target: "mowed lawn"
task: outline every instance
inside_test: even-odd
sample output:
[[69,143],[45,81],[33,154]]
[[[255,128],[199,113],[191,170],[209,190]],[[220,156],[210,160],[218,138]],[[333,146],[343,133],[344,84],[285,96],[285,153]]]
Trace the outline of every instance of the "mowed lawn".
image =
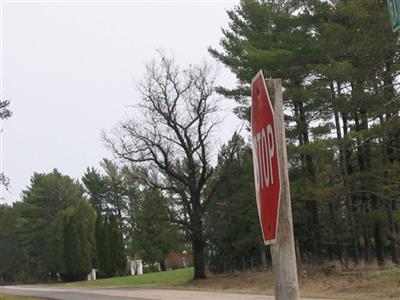
[[116,277],[104,279],[100,279],[95,281],[83,281],[71,283],[66,283],[65,286],[76,287],[114,287],[137,286],[171,286],[185,283],[186,282],[193,278],[193,268],[187,268],[183,269],[180,269],[163,272],[146,273],[140,276],[130,276]]

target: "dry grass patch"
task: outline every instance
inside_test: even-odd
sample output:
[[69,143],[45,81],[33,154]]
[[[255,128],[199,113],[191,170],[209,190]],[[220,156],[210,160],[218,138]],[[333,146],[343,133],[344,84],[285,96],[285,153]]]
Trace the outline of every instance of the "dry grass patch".
[[272,272],[252,271],[248,271],[246,272],[236,272],[231,274],[217,275],[210,275],[207,279],[201,280],[194,280],[187,282],[182,286],[186,288],[205,290],[203,289],[209,289],[221,291],[227,291],[247,293],[262,294],[273,294],[273,289],[274,289],[272,276]]
[[[301,297],[336,299],[361,299],[365,300],[374,299],[400,299],[400,269],[396,268],[381,270],[367,270],[363,271],[359,270],[336,273],[332,273],[324,271],[304,271],[299,275]],[[259,294],[267,294],[272,295],[274,291],[273,277],[271,272],[255,271],[248,271],[246,272],[239,272],[227,275],[221,275],[211,276],[207,279],[203,280],[190,281],[181,287],[198,290],[212,290]]]

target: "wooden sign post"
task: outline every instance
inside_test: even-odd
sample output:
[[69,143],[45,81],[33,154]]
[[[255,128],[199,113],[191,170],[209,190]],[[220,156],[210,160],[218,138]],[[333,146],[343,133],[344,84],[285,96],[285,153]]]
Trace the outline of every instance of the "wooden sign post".
[[284,118],[283,107],[282,84],[281,79],[272,79],[267,81],[267,86],[271,100],[273,104],[275,115],[278,153],[280,162],[281,186],[281,197],[279,213],[279,218],[277,238],[276,244],[271,245],[271,251],[275,284],[275,297],[279,300],[295,300],[299,299],[299,291],[296,258],[294,240],[292,215],[288,169]]

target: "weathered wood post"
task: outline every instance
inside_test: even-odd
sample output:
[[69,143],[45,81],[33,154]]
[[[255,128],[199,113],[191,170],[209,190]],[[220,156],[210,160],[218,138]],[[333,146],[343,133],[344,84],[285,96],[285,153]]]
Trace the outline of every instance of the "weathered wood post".
[[274,276],[275,284],[275,298],[278,300],[295,300],[299,299],[299,290],[294,240],[291,204],[286,145],[283,106],[282,83],[281,79],[271,79],[266,81],[270,99],[273,105],[275,117],[276,135],[278,158],[280,162],[281,190],[281,194],[278,223],[278,229],[276,243],[271,245],[271,252]]

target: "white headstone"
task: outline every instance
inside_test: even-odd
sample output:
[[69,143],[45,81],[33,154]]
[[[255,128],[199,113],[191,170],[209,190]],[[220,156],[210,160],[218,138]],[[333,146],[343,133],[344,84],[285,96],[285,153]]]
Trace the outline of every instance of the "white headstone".
[[96,269],[92,269],[91,274],[91,280],[96,280],[96,272],[97,270]]
[[161,272],[161,268],[160,263],[156,262],[158,263],[155,263],[155,267],[156,267],[158,272]]
[[136,271],[135,273],[136,269],[136,262],[132,260],[130,260],[129,263],[131,275],[135,275]]
[[136,271],[137,275],[143,275],[143,267],[142,260],[136,260]]
[[182,256],[182,267],[185,268],[186,268],[186,261],[185,256]]
[[184,250],[182,252],[182,264],[183,268],[186,268],[187,266],[186,258],[187,252],[188,251]]

